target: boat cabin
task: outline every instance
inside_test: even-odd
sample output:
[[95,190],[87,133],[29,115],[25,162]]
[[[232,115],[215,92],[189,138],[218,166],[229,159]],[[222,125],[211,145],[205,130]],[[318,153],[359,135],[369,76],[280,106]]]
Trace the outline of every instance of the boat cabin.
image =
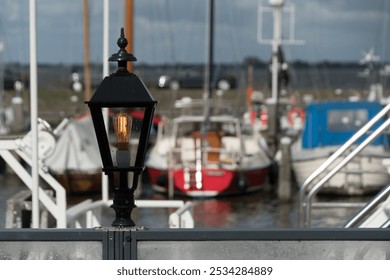
[[[306,109],[306,116],[304,128],[302,135],[302,147],[307,149],[328,146],[342,145],[350,138],[382,109],[382,105],[378,102],[358,101],[354,102],[348,101],[328,101],[324,102],[314,102],[308,105]],[[388,145],[388,140],[386,135],[381,134],[370,145]],[[371,128],[373,130],[380,126],[384,119]],[[366,139],[368,135],[362,138],[356,143],[360,143]]]

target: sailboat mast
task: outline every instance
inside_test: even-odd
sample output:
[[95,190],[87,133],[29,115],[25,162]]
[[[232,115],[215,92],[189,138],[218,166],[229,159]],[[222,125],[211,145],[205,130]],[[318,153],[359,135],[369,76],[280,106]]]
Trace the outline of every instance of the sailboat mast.
[[[134,4],[133,0],[126,0],[125,3],[125,36],[128,42],[128,44],[126,47],[126,51],[129,53],[133,53],[133,25],[134,19],[133,21],[134,8]],[[127,67],[130,72],[132,72],[133,68],[132,62],[128,62],[128,63]]]
[[211,106],[210,102],[212,98],[212,90],[213,68],[213,48],[214,16],[214,0],[208,0],[208,22],[207,27],[206,50],[206,60],[204,82],[204,90],[203,98],[205,102],[204,109],[205,125],[204,123],[203,133],[206,134],[208,127],[210,114]]
[[[294,36],[295,36],[294,28],[295,24],[295,6],[293,3],[289,5],[285,5],[285,0],[268,0],[269,5],[270,7],[259,6],[258,17],[258,42],[261,44],[270,44],[272,47],[271,79],[271,98],[267,100],[268,110],[269,115],[272,116],[269,120],[268,133],[271,138],[270,141],[270,145],[276,153],[278,148],[279,134],[280,134],[279,127],[279,118],[278,111],[279,101],[280,81],[279,77],[281,68],[282,58],[281,48],[282,44],[299,45],[305,43],[301,40],[296,40]],[[273,21],[273,39],[267,39],[263,37],[263,13],[272,11]],[[290,18],[289,25],[290,23],[289,34],[283,38],[282,37],[282,18],[284,18],[283,13],[288,13]]]
[[205,73],[204,86],[205,90],[204,97],[206,100],[210,100],[212,96],[212,92],[213,60],[213,56],[214,54],[213,49],[214,41],[213,43],[214,23],[214,0],[209,0],[208,3],[208,22],[207,27],[206,50],[206,57],[207,59],[205,69]]
[[272,99],[277,105],[279,96],[278,87],[278,77],[279,65],[280,61],[278,61],[278,55],[281,44],[282,36],[282,15],[283,1],[270,1],[270,5],[274,7],[273,14],[273,30],[272,53],[272,90],[271,88],[272,95]]
[[2,100],[4,92],[4,69],[3,56],[2,56],[4,48],[4,44],[1,40],[0,43],[0,100],[2,103]]
[[[212,88],[213,54],[213,29],[214,21],[213,23],[214,17],[214,0],[208,0],[208,22],[207,27],[206,50],[206,59],[204,83],[204,92],[203,96],[204,104],[204,122],[201,129],[201,135],[203,140],[202,142],[203,150],[206,151],[207,145],[207,135],[209,128],[209,121],[210,117],[211,105],[210,103],[212,98]],[[201,160],[205,161],[208,157],[204,155]]]
[[83,0],[83,20],[84,42],[84,76],[85,96],[85,100],[90,100],[91,96],[91,83],[90,72],[89,47],[89,9],[88,0]]

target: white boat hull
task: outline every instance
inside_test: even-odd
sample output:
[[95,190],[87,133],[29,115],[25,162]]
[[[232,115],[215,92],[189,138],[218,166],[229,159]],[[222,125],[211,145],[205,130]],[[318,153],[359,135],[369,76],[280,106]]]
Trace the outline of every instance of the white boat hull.
[[[367,153],[360,155],[355,158],[326,182],[321,190],[321,193],[333,193],[349,195],[362,195],[378,191],[379,190],[390,182],[390,176],[382,162],[384,158],[386,158],[390,155],[386,152],[380,153],[378,149],[371,154]],[[331,153],[329,149],[325,154],[323,150],[320,156],[316,148],[295,154],[295,158],[293,160],[293,168],[297,184],[301,187],[305,180],[328,158]],[[338,159],[333,166],[335,166],[343,159]]]

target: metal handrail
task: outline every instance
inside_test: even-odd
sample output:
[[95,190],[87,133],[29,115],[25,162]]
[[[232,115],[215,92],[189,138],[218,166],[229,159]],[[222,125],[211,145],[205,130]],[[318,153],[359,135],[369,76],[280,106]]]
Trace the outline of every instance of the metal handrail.
[[389,228],[390,226],[390,218],[380,227],[383,228]]
[[363,149],[369,144],[381,133],[390,125],[390,119],[389,119],[384,123],[364,141],[346,157],[339,163],[328,173],[310,190],[308,195],[306,199],[306,222],[307,226],[311,227],[311,202],[313,198],[318,192],[323,185],[328,181],[339,171],[347,164]]
[[[54,200],[47,194],[41,186],[38,186],[39,200],[53,216],[56,220],[56,227],[61,228],[66,227],[66,209],[67,205],[66,200],[66,193],[64,188],[52,176],[44,168],[44,166],[39,166],[38,175],[54,190],[56,199]],[[24,168],[11,151],[15,152],[19,156],[28,164],[31,166],[31,159],[26,153],[18,149],[14,142],[10,140],[2,140],[0,147],[0,155],[15,173],[31,191],[32,188],[31,174]],[[33,211],[39,211],[39,209],[33,209]]]
[[310,191],[306,199],[305,198],[307,190],[312,182],[320,175],[344,153],[358,140],[364,135],[380,120],[390,111],[390,104],[387,104],[380,112],[358,131],[344,144],[323,163],[306,179],[300,188],[299,193],[299,220],[298,222],[301,227],[306,226],[310,226],[311,212],[311,203],[312,199],[329,179],[330,179],[343,167],[365,147],[389,126],[390,126],[390,119],[387,120],[355,149],[319,181]]
[[[113,202],[112,200],[105,201],[101,200],[93,201],[88,199],[68,209],[66,213],[67,217],[67,223],[69,227],[82,228],[90,228],[102,226],[101,213],[103,209],[108,209]],[[194,228],[194,220],[192,215],[193,203],[189,201],[185,202],[181,200],[136,200],[137,208],[177,208],[176,211],[169,215],[168,224],[170,228]]]
[[[367,203],[365,207],[360,210],[353,218],[344,225],[345,228],[349,228],[354,227],[356,226],[366,218],[372,211],[376,209],[377,206],[387,199],[390,194],[390,185],[388,185],[388,186],[382,189],[371,201]],[[388,219],[386,223],[381,226],[383,227],[387,227],[386,225],[389,221]]]

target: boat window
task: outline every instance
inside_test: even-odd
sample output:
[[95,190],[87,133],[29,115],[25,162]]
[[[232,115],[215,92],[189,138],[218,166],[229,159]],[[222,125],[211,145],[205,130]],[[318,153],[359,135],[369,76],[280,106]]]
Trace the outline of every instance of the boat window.
[[328,131],[354,131],[360,129],[368,120],[368,111],[364,109],[357,110],[329,110],[327,113],[327,125]]
[[185,123],[181,123],[178,127],[177,137],[189,136],[193,134],[191,133],[194,131],[199,131],[201,127],[201,123],[197,122],[187,122]]
[[[236,127],[234,123],[226,122],[227,123],[221,122],[210,122],[207,131],[212,131],[216,132],[221,133],[224,135],[232,136],[237,134]],[[178,137],[189,136],[195,131],[202,131],[202,124],[204,123],[198,122],[186,122],[178,125],[177,135]]]

